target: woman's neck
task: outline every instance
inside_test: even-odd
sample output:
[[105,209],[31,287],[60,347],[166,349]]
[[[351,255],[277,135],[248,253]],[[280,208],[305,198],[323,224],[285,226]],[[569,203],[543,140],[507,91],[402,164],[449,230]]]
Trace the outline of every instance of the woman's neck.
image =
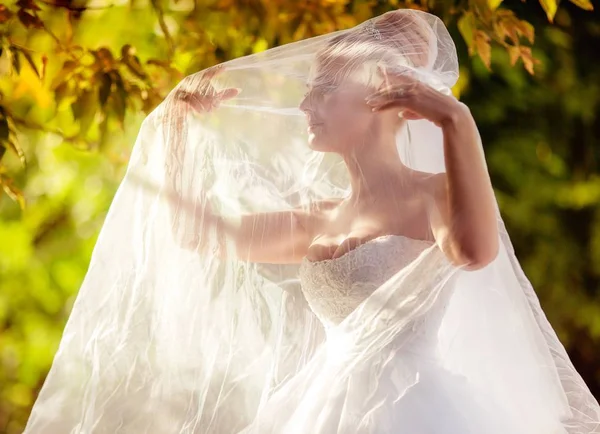
[[384,198],[389,198],[398,194],[397,188],[398,182],[407,175],[408,169],[402,162],[395,145],[395,138],[392,143],[373,142],[363,146],[354,147],[352,152],[342,155],[350,176],[351,190],[349,201],[356,204],[367,203]]

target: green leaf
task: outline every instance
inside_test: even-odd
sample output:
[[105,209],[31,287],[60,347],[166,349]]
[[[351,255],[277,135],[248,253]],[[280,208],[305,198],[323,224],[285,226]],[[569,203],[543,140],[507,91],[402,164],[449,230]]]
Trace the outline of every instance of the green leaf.
[[4,177],[0,177],[0,184],[7,195],[13,200],[18,203],[22,211],[25,207],[25,200],[23,194],[20,189],[15,186],[12,180]]
[[142,79],[148,78],[145,72],[139,60],[135,55],[135,49],[131,45],[127,44],[121,48],[122,61],[133,74]]
[[[0,119],[0,144],[2,147],[2,152],[0,158],[0,160],[8,148],[15,153],[24,167],[27,165],[25,156],[24,152],[21,148],[16,141],[16,137],[9,123],[9,119],[6,118],[4,111],[3,110],[0,114],[2,117]],[[11,138],[11,133],[13,134]]]
[[11,51],[8,46],[0,46],[0,76],[8,75],[11,73],[13,66],[12,55]]
[[18,54],[18,48],[14,46],[11,46],[10,49],[12,64],[13,70],[18,74],[20,74],[21,66],[20,60]]
[[97,110],[97,93],[88,88],[81,94],[79,98],[72,106],[72,112],[75,119],[79,121],[80,125],[79,135],[83,135],[88,131],[95,117]]
[[41,75],[36,66],[30,54],[25,50],[22,50],[21,48],[20,52],[27,61],[31,67],[38,77],[39,78],[41,79]]
[[110,50],[106,47],[102,47],[92,53],[96,59],[95,65],[97,69],[108,72],[114,68],[114,59]]
[[126,105],[128,94],[124,86],[124,83],[121,77],[118,73],[115,73],[113,78],[116,85],[117,92],[113,93],[113,106],[121,126],[123,126],[125,117],[126,109]]
[[60,86],[64,85],[67,81],[73,71],[79,66],[78,62],[69,60],[65,61],[60,71],[57,73],[52,82],[51,88],[56,90]]
[[112,80],[109,74],[103,73],[105,74],[101,74],[100,80],[99,91],[99,97],[100,107],[103,108],[105,106],[111,91]]
[[8,121],[6,118],[2,118],[1,120],[0,118],[0,142],[8,141],[9,135],[9,128]]

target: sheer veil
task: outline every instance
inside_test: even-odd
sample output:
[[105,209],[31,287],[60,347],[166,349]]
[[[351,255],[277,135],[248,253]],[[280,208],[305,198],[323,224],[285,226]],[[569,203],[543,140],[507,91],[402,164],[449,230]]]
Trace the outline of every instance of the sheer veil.
[[[346,197],[350,188],[344,164],[332,153],[318,152],[307,146],[306,118],[298,108],[309,83],[332,87],[337,83],[319,83],[314,64],[344,63],[342,77],[369,86],[373,68],[380,64],[401,69],[446,95],[459,77],[455,46],[443,23],[433,15],[401,9],[375,18],[347,31],[336,32],[227,62],[214,82],[217,88],[242,88],[242,93],[209,113],[197,114],[182,102],[183,96],[203,90],[207,70],[185,78],[144,122],[132,152],[128,170],[112,204],[50,372],[32,411],[25,433],[292,433],[307,414],[309,402],[328,410],[332,396],[317,390],[337,390],[350,385],[357,372],[369,369],[371,387],[377,389],[385,371],[372,361],[405,347],[417,329],[430,321],[443,305],[435,346],[445,368],[465,380],[526,434],[600,432],[600,408],[569,359],[541,309],[537,297],[518,262],[500,216],[501,247],[497,259],[484,269],[468,273],[451,265],[433,243],[380,287],[337,327],[325,328],[309,307],[300,288],[299,264],[270,264],[250,262],[236,254],[235,245],[220,225],[210,226],[205,211],[209,209],[234,226],[242,215],[310,208],[324,199]],[[414,170],[433,174],[445,171],[441,130],[429,121],[408,121],[395,139],[403,164]],[[368,417],[377,411],[377,400],[347,401],[353,412],[341,413],[338,426],[327,433],[362,433]],[[420,365],[404,366],[397,390],[406,392],[420,375]]]

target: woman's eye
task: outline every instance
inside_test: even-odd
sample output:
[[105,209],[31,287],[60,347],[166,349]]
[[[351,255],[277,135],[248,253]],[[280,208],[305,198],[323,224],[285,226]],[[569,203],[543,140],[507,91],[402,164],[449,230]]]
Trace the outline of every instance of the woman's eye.
[[334,86],[320,86],[318,87],[314,87],[310,90],[305,93],[303,97],[306,98],[310,95],[313,98],[321,98],[329,94],[335,90],[337,88]]

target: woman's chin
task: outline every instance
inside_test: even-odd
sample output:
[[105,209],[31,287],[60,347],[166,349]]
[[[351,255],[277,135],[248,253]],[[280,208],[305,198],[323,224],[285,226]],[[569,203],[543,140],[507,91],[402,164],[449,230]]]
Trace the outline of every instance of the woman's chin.
[[330,151],[324,144],[320,143],[320,141],[309,138],[308,143],[308,147],[312,150],[318,152],[326,152]]

